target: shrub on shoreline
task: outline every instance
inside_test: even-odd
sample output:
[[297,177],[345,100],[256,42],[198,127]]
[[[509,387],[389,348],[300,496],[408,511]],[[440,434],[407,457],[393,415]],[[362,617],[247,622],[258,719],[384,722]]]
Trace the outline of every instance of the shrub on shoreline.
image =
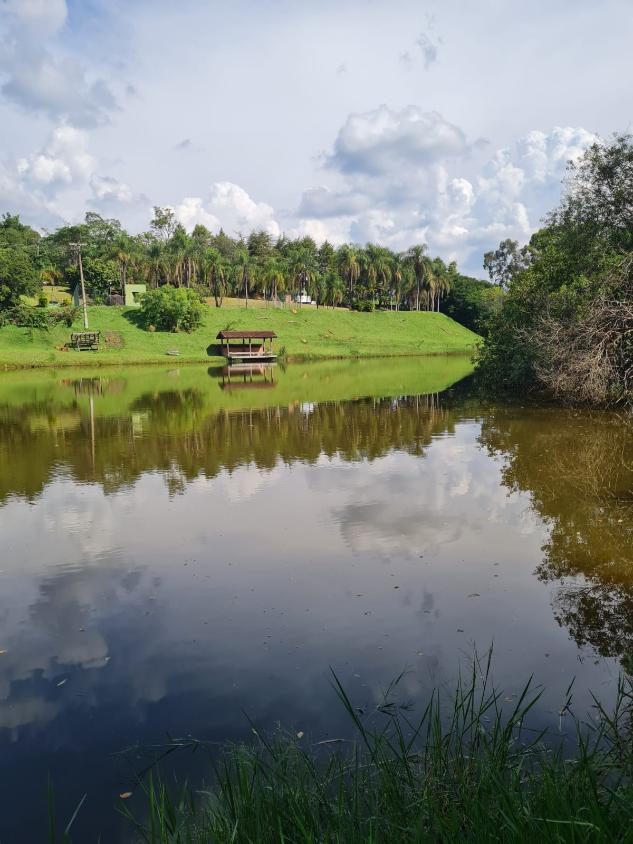
[[64,305],[54,308],[36,307],[21,303],[14,307],[0,312],[0,325],[14,325],[18,327],[45,331],[59,324],[65,324],[68,328],[72,326],[78,314],[78,308],[68,305]]

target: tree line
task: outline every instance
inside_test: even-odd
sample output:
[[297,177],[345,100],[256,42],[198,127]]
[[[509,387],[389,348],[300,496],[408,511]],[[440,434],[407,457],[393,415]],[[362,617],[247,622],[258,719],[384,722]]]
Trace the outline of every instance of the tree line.
[[503,390],[522,394],[536,387],[564,400],[601,404],[633,402],[633,136],[620,133],[607,142],[593,143],[577,161],[568,164],[561,203],[544,219],[544,225],[524,246],[507,239],[483,258],[491,279],[506,292],[500,309],[489,319],[487,336],[479,357],[478,370],[482,385],[497,394]]
[[[0,222],[0,310],[15,306],[21,295],[42,295],[42,285],[66,285],[72,290],[79,279],[77,244],[81,244],[83,272],[92,302],[103,303],[113,294],[124,295],[125,283],[143,283],[151,290],[167,285],[195,290],[204,298],[213,298],[217,307],[221,307],[226,296],[242,298],[246,305],[253,296],[274,302],[304,294],[321,306],[345,306],[360,310],[387,309],[465,311],[466,321],[479,319],[469,311],[477,298],[470,286],[464,295],[464,285],[474,280],[459,274],[456,263],[430,257],[425,244],[418,244],[401,253],[370,243],[363,247],[350,243],[335,247],[327,241],[319,245],[310,237],[291,239],[285,236],[274,238],[263,230],[233,237],[221,230],[217,234],[198,224],[189,235],[170,208],[155,207],[148,231],[133,236],[117,221],[89,211],[81,224],[62,227],[42,235],[20,221],[18,216],[5,213]],[[451,290],[458,287],[462,295],[450,300]]]

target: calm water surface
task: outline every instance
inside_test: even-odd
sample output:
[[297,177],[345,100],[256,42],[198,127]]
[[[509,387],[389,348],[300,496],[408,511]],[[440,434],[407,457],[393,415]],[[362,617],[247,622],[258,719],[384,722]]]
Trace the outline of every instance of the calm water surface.
[[405,667],[404,694],[421,703],[434,685],[451,687],[459,667],[494,644],[494,678],[510,699],[531,673],[547,688],[536,718],[564,734],[570,725],[557,713],[575,676],[574,709],[583,714],[590,706],[589,690],[610,701],[619,671],[631,668],[633,636],[633,443],[631,427],[618,416],[558,409],[479,405],[460,381],[470,368],[464,359],[440,359],[299,365],[249,377],[205,369],[8,373],[0,377],[0,735],[4,811],[0,814],[0,842],[44,841],[47,776],[53,776],[58,813],[66,818],[84,793],[88,795],[77,824],[77,841],[124,841],[112,804],[144,763],[138,754],[115,755],[126,747],[164,742],[167,733],[220,741],[248,737],[246,713],[263,728],[281,722],[315,739],[345,735],[349,728],[330,688],[328,670],[332,665],[358,705],[375,703],[383,686]]

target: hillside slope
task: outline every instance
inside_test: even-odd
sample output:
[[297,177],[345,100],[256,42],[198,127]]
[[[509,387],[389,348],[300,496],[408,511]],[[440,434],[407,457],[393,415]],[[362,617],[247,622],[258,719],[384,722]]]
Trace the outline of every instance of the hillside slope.
[[[44,332],[7,326],[0,329],[0,367],[13,367],[150,363],[169,362],[168,351],[179,351],[179,360],[218,363],[215,335],[222,329],[272,329],[278,334],[277,351],[285,350],[289,359],[313,359],[467,353],[474,350],[481,338],[443,314],[424,312],[390,312],[360,313],[339,309],[208,309],[202,326],[191,334],[150,333],[135,325],[135,311],[98,305],[89,309],[90,329],[102,331],[102,349],[97,352],[64,351],[63,347],[70,337],[71,329],[60,327]],[[81,330],[80,322],[73,330]]]

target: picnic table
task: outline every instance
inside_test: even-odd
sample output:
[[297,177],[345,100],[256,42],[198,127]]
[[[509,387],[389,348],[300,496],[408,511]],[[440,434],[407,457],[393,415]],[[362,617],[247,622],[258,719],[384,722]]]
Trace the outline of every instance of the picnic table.
[[76,350],[93,350],[95,351],[99,349],[100,335],[100,331],[88,331],[84,332],[73,332],[71,335],[70,346]]

